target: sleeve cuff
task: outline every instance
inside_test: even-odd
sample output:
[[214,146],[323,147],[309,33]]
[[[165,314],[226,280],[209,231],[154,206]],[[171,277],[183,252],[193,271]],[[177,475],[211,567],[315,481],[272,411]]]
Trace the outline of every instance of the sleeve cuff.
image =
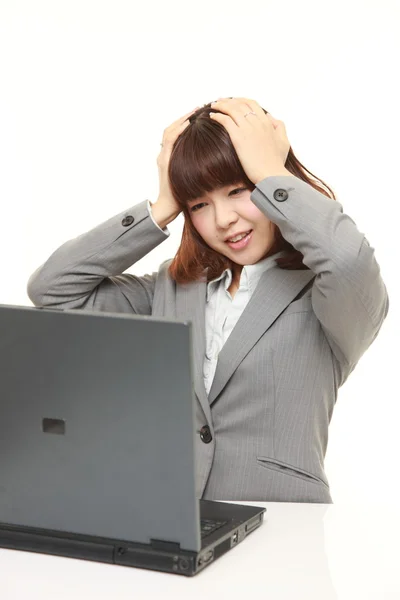
[[149,200],[147,200],[147,206],[149,214],[153,222],[156,226],[161,231],[166,235],[168,236],[170,235],[170,231],[168,230],[167,226],[163,229],[161,229],[154,219],[152,214],[151,205]]

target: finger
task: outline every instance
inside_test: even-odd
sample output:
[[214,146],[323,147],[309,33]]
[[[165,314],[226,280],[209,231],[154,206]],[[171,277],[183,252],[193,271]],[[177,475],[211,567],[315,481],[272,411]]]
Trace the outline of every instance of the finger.
[[[186,120],[188,116],[189,116],[195,112],[201,107],[199,106],[197,106],[197,107],[185,114],[182,118],[184,120]],[[179,122],[179,119],[178,120]]]
[[281,120],[276,119],[273,117],[268,113],[268,115],[265,115],[269,117],[272,123],[275,130],[279,128],[279,132],[284,133],[285,136],[286,134],[286,128],[284,122]]
[[274,118],[271,114],[272,113],[267,112],[269,113],[266,113],[266,116],[268,116],[274,124],[278,124],[278,120]]
[[246,127],[252,125],[246,117],[250,111],[254,112],[258,118],[260,118],[260,114],[257,115],[256,111],[253,111],[251,107],[247,103],[238,101],[233,102],[233,101],[229,99],[226,101],[216,101],[215,103],[211,103],[211,108],[214,108],[230,115],[234,120],[237,126]]
[[162,140],[162,144],[166,147],[173,146],[177,139],[190,124],[189,120],[184,121],[184,122],[173,127],[172,126],[165,131]]
[[179,125],[185,121],[186,121],[188,117],[198,110],[200,108],[199,106],[194,109],[190,111],[176,120],[168,127],[165,129],[167,130],[171,128],[173,128],[177,125]]
[[278,127],[281,122],[273,117],[269,112],[265,112],[263,108],[254,100],[250,99],[242,98],[238,100],[240,100],[244,101],[249,105],[259,118],[263,118],[268,117],[272,123],[275,129]]
[[265,115],[264,111],[261,107],[255,100],[247,98],[241,97],[237,97],[233,98],[227,98],[222,100],[229,102],[227,103],[234,103],[238,102],[238,104],[244,104],[248,106],[253,112],[255,112],[258,117],[262,117]]
[[248,111],[248,107],[243,104],[238,105],[223,101],[217,101],[211,104],[211,108],[214,109],[214,108],[224,114],[230,116],[233,121],[237,127],[242,126],[248,126],[248,121],[243,117]]
[[278,125],[278,121],[272,117],[270,113],[268,113],[264,115],[264,118],[268,118],[266,119],[271,122],[274,129],[277,129]]
[[266,113],[262,107],[254,100],[248,98],[239,97],[235,98],[229,98],[223,99],[232,102],[238,101],[246,104],[253,110],[260,119],[265,119],[266,116],[272,122],[274,129],[277,129],[280,125],[284,126],[283,122],[276,119],[268,112]]
[[231,139],[232,139],[238,129],[238,126],[232,117],[228,115],[221,113],[216,113],[210,112],[209,117],[213,120],[220,122],[223,125],[230,135]]
[[188,117],[201,107],[197,107],[185,115],[184,115],[174,122],[164,130],[163,135],[162,141],[163,145],[167,144],[169,142],[174,143],[176,139],[190,123]]

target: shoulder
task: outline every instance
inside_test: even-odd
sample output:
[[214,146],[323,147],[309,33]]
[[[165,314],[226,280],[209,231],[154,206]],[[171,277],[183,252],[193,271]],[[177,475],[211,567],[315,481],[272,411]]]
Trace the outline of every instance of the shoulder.
[[169,267],[171,264],[173,260],[173,258],[169,258],[161,263],[158,270],[158,277],[166,278],[170,279],[170,277],[168,271]]

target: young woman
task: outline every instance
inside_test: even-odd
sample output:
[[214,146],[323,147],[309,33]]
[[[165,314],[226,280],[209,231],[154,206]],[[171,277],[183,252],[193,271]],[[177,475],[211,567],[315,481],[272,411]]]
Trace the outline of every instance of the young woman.
[[[30,278],[27,292],[35,306],[143,314],[192,321],[194,337],[196,411],[197,496],[204,499],[333,503],[324,467],[329,425],[338,391],[379,332],[388,311],[388,296],[373,249],[326,184],[330,194],[309,177],[290,147],[283,121],[273,119],[256,101],[244,98],[225,98],[188,113],[165,130],[158,162],[160,191],[157,202],[142,201],[58,248]],[[167,226],[182,212],[185,218],[181,243],[175,257],[162,263],[158,271],[141,277],[122,273],[164,241],[170,235]]]

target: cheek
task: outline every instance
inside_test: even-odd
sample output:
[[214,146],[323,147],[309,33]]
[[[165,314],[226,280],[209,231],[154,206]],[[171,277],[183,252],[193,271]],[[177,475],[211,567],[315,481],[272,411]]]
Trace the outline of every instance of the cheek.
[[261,211],[252,203],[251,204],[251,205],[247,207],[246,213],[246,217],[250,220],[254,222],[258,222],[263,220],[266,218],[265,217]]
[[206,230],[211,228],[207,222],[208,221],[204,214],[200,214],[200,210],[198,214],[195,213],[190,217],[194,228],[202,235],[208,231]]
[[237,203],[236,208],[237,212],[243,219],[248,220],[254,223],[261,222],[266,219],[265,215],[260,211],[252,201],[250,197],[250,191],[247,197],[242,199]]
[[247,207],[246,205],[246,212],[242,216],[259,228],[265,230],[269,230],[271,225],[271,221],[251,202]]
[[204,239],[206,239],[210,234],[210,228],[207,224],[206,219],[203,218],[202,215],[195,215],[195,214],[191,217],[192,224],[196,230],[199,235]]

